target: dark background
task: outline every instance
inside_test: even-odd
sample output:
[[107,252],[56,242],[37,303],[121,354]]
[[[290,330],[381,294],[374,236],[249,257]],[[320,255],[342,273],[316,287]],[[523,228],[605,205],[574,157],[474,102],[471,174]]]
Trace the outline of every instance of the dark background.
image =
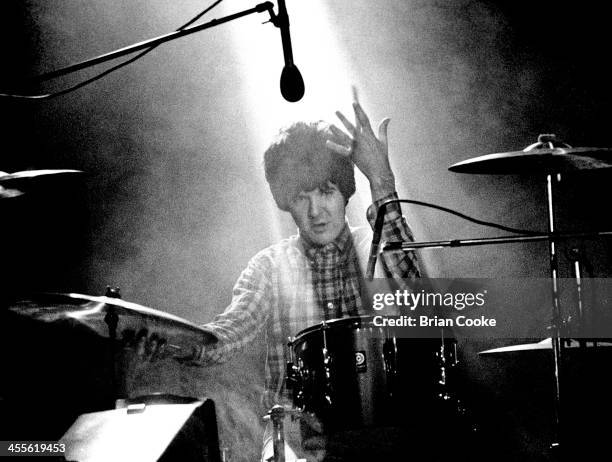
[[[137,62],[83,89],[45,102],[0,98],[2,148],[0,171],[67,168],[85,171],[82,177],[40,184],[30,195],[0,201],[4,295],[48,291],[101,295],[107,285],[119,286],[125,299],[202,323],[209,321],[229,303],[232,284],[252,254],[294,231],[290,219],[275,209],[263,177],[261,154],[278,126],[296,118],[334,119],[334,108],[350,114],[350,84],[356,84],[373,124],[389,115],[390,152],[400,196],[450,207],[479,218],[521,228],[546,229],[544,178],[527,175],[492,176],[455,174],[446,170],[453,163],[483,154],[519,150],[536,141],[539,133],[555,133],[573,146],[612,146],[608,113],[612,96],[606,62],[609,58],[608,16],[603,4],[589,1],[567,7],[557,2],[466,1],[367,1],[289,2],[295,59],[306,81],[307,95],[296,105],[283,101],[277,88],[282,59],[279,34],[258,15],[166,44]],[[5,1],[0,27],[1,91],[8,94],[59,90],[103,70],[106,65],[42,85],[27,85],[28,78],[175,29],[206,6],[200,2],[134,1]],[[543,357],[478,358],[476,352],[504,342],[463,343],[467,378],[475,383],[476,406],[488,409],[488,428],[503,441],[510,459],[539,458],[551,437],[551,386]],[[208,395],[216,399],[223,435],[230,446],[246,441],[236,454],[256,454],[261,411],[255,404],[261,385],[261,341],[249,353],[213,370],[186,370],[171,363],[151,366],[133,379],[133,394],[161,391],[192,395]],[[547,245],[534,243],[420,252],[431,277],[546,277],[548,273]],[[602,171],[564,177],[557,195],[558,228],[566,230],[610,229],[610,174]],[[418,240],[496,236],[500,233],[425,208],[404,208]],[[561,246],[562,276],[571,276],[565,249],[579,245],[590,260],[594,277],[609,276],[611,251],[609,239],[573,241]],[[547,337],[548,309],[545,305],[524,328],[535,339]],[[363,224],[369,193],[363,187],[348,211],[353,224]],[[251,2],[226,0],[208,19],[251,7]],[[39,341],[26,329],[20,339],[25,344]],[[34,378],[42,388],[50,378],[46,372]],[[18,374],[6,373],[7,380],[19,380]]]

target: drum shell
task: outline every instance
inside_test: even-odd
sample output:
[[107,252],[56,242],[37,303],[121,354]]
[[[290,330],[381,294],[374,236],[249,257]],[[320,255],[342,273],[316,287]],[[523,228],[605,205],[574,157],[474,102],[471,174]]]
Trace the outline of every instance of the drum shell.
[[375,426],[406,426],[411,422],[434,418],[448,395],[449,382],[455,362],[455,340],[438,338],[401,338],[394,328],[373,326],[372,317],[353,317],[326,322],[300,332],[291,344],[295,369],[294,404],[304,410],[315,414],[328,432],[332,431]]

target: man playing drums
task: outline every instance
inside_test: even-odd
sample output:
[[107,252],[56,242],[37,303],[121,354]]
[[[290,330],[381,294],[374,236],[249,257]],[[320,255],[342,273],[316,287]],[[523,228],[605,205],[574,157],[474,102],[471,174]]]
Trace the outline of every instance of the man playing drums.
[[[336,112],[348,134],[333,125],[322,122],[307,123],[298,122],[283,130],[265,152],[264,159],[266,177],[278,208],[291,213],[300,233],[265,249],[253,257],[235,285],[231,304],[215,321],[202,327],[217,335],[218,343],[201,351],[195,362],[203,364],[226,361],[231,354],[246,346],[263,328],[266,334],[267,349],[265,405],[287,404],[286,386],[287,339],[304,329],[326,320],[369,314],[368,302],[364,295],[364,275],[372,238],[370,229],[352,229],[346,221],[345,208],[355,190],[354,165],[358,168],[369,181],[373,204],[368,211],[368,219],[372,224],[378,207],[382,202],[397,197],[394,175],[389,162],[387,137],[388,117],[381,122],[376,136],[365,113],[356,98],[353,106],[356,120],[354,125],[342,113]],[[375,275],[379,277],[411,279],[421,276],[414,253],[384,254],[379,260]],[[398,203],[387,207],[382,232],[382,241],[413,240]],[[263,460],[272,457],[271,432],[267,430]],[[289,447],[286,451],[287,461],[296,458]]]

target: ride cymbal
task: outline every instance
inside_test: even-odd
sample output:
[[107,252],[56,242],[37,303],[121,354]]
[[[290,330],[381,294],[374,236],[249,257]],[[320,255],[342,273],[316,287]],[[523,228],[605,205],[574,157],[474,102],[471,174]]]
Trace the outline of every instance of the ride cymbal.
[[450,171],[461,173],[492,174],[546,174],[563,173],[587,170],[603,169],[612,167],[612,148],[586,147],[580,147],[574,148],[556,139],[555,135],[540,135],[537,142],[520,151],[515,151],[491,154],[476,157],[459,162],[449,167]]

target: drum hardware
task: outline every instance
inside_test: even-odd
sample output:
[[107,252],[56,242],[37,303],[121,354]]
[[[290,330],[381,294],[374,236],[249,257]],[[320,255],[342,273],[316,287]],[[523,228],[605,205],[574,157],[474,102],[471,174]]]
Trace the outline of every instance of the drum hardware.
[[[480,355],[492,355],[519,352],[533,352],[542,351],[546,352],[552,349],[553,342],[551,336],[539,342],[514,345],[485,350],[478,353]],[[612,347],[612,342],[597,340],[574,339],[570,338],[563,338],[563,348],[578,351],[586,351],[590,349],[603,348],[608,348]]]
[[23,192],[17,189],[5,188],[1,186],[0,187],[0,199],[6,199],[11,198],[18,197],[24,194]]
[[55,181],[66,179],[66,177],[71,177],[85,173],[79,170],[65,169],[45,169],[41,170],[29,170],[16,172],[12,173],[0,172],[0,185],[9,186],[28,184],[33,184],[37,182],[41,182],[48,179]]
[[117,334],[122,331],[124,335],[128,333],[148,333],[160,339],[155,352],[158,358],[173,357],[178,360],[194,356],[194,351],[201,349],[203,345],[216,342],[216,336],[187,321],[173,315],[121,300],[119,288],[107,287],[105,297],[99,297],[77,294],[41,294],[26,300],[21,300],[8,305],[8,311],[33,320],[48,324],[77,321],[77,325],[86,327],[96,334],[109,339],[111,369],[110,384],[116,399],[126,398],[128,393],[123,367],[119,362],[121,352]]
[[[442,331],[442,340],[440,346],[440,350],[437,357],[440,365],[440,374],[439,387],[440,389],[438,397],[444,401],[448,401],[453,399],[449,389],[448,379],[449,379],[448,375],[449,361],[447,357],[447,348],[444,336],[444,331]],[[453,345],[453,353],[452,357],[455,365],[458,364],[457,358],[456,341]]]
[[538,135],[538,142],[531,144],[521,151],[498,153],[480,156],[456,163],[448,169],[454,172],[476,174],[536,174],[553,175],[587,170],[602,169],[612,167],[612,148],[586,147],[579,147],[575,148],[560,140],[553,134]]
[[460,406],[451,389],[452,385],[451,372],[456,364],[456,341],[450,338],[408,339],[399,338],[393,328],[375,326],[370,315],[329,320],[303,330],[289,341],[288,383],[293,392],[293,403],[301,412],[314,414],[322,424],[326,433],[367,427],[386,426],[401,426],[405,424],[404,416],[411,413],[415,416],[426,408],[430,415],[433,405],[450,411],[456,401],[458,411]]
[[7,199],[21,196],[33,189],[42,185],[60,181],[83,173],[82,171],[65,169],[55,170],[48,170],[29,170],[11,173],[0,171],[0,199]]
[[266,421],[272,421],[273,456],[267,460],[270,462],[285,462],[285,448],[284,425],[284,419],[287,415],[296,416],[300,416],[302,411],[295,409],[288,409],[280,405],[274,405],[263,418]]
[[[580,333],[584,332],[585,327],[587,328],[591,326],[585,326],[585,310],[583,298],[583,278],[586,271],[593,278],[593,269],[590,263],[584,253],[580,248],[575,247],[566,252],[569,260],[573,262],[572,269],[573,277],[575,282],[576,296],[577,319],[574,323],[576,326],[576,331]],[[571,316],[568,319],[568,324],[572,321]],[[586,344],[583,340],[581,344]]]
[[582,297],[583,296],[582,289],[582,279],[581,262],[580,249],[574,248],[570,253],[570,258],[574,261],[573,270],[574,278],[576,282],[577,303],[578,317],[578,330],[582,327],[584,320],[584,309]]
[[112,381],[117,398],[125,398],[124,384],[119,382],[115,368],[118,355],[118,332],[129,333],[145,332],[160,339],[158,346],[162,343],[158,358],[171,357],[180,361],[195,357],[203,346],[215,343],[217,339],[215,335],[188,321],[173,315],[119,299],[119,289],[108,288],[105,296],[93,296],[71,293],[66,294],[56,293],[47,293],[35,295],[30,298],[7,303],[8,312],[51,326],[55,323],[70,323],[87,329],[99,336],[110,340],[112,367],[114,374]]
[[[492,154],[469,159],[452,165],[448,170],[463,173],[498,174],[540,174],[545,176],[548,219],[548,233],[544,234],[530,233],[517,236],[503,236],[495,238],[420,242],[405,242],[387,243],[383,246],[382,251],[396,250],[401,249],[406,251],[421,248],[434,248],[453,247],[547,240],[549,244],[550,272],[552,299],[551,329],[553,334],[551,338],[551,348],[553,352],[555,393],[554,404],[556,431],[556,441],[550,446],[556,450],[561,448],[562,433],[561,416],[561,361],[563,345],[562,338],[563,321],[559,299],[558,278],[558,261],[556,245],[559,239],[569,237],[594,237],[612,234],[612,231],[607,231],[588,233],[558,233],[555,228],[555,219],[553,198],[554,186],[561,181],[561,174],[612,167],[612,149],[588,147],[574,148],[560,140],[554,135],[547,134],[538,136],[538,141],[520,151]],[[404,200],[390,200],[380,206],[377,214],[367,273],[367,279],[372,280],[379,248],[385,209],[389,203],[412,202]]]
[[322,354],[322,359],[323,367],[325,375],[325,391],[324,396],[326,401],[328,405],[332,406],[333,387],[331,383],[331,373],[332,359],[329,353],[327,338],[328,336],[328,330],[329,328],[327,322],[323,321],[321,325],[321,329],[323,341]]
[[0,188],[8,188],[3,191],[15,191],[21,194],[34,187],[50,182],[60,182],[84,174],[82,171],[70,169],[44,169],[42,170],[28,170],[10,173],[0,171]]
[[[108,327],[108,333],[110,341],[111,359],[111,369],[112,373],[111,380],[111,385],[116,392],[117,397],[121,399],[127,396],[127,391],[125,388],[125,384],[119,382],[119,372],[117,367],[119,356],[117,341],[117,329],[119,322],[119,317],[115,308],[109,307],[104,317],[104,321]],[[105,292],[105,297],[121,299],[119,287],[112,288],[108,285]]]
[[[487,238],[474,238],[430,241],[412,242],[408,241],[400,242],[384,242],[381,249],[382,252],[399,250],[408,251],[420,249],[430,249],[437,248],[473,246],[496,244],[531,242],[546,241],[552,238],[556,240],[562,240],[574,238],[595,238],[608,236],[612,235],[612,231],[575,232],[563,232],[509,236],[502,236]],[[400,200],[392,200],[388,202],[402,202],[401,198]]]
[[[73,293],[45,293],[8,303],[8,311],[39,322],[51,324],[64,321],[76,321],[101,337],[111,337],[114,322],[113,318],[117,317],[117,332],[133,331],[138,332],[144,329],[150,333],[161,332],[160,337],[167,339],[166,354],[179,360],[206,345],[216,343],[217,339],[215,335],[191,322],[174,315],[120,299],[111,291],[109,296],[95,296]],[[114,313],[109,317],[110,327],[105,319],[109,313]]]
[[[287,337],[287,346],[288,356],[286,377],[286,388],[293,391],[300,380],[299,374],[301,369],[295,364],[293,355],[293,351],[291,347],[294,337]],[[302,391],[300,390],[294,394],[293,399],[294,405],[299,408],[301,408],[303,401]]]
[[612,167],[612,149],[587,147],[581,148],[574,148],[560,140],[554,135],[540,135],[537,142],[527,147],[523,151],[494,154],[466,160],[449,167],[451,171],[467,173],[488,173],[501,174],[524,173],[538,173],[546,176],[546,196],[547,200],[550,268],[551,287],[552,291],[551,338],[553,357],[555,394],[554,399],[554,406],[556,429],[556,440],[550,447],[558,452],[563,447],[564,430],[562,422],[561,391],[562,363],[561,363],[564,344],[562,337],[563,320],[559,298],[558,277],[559,268],[556,245],[557,241],[554,208],[554,186],[561,182],[561,174],[574,172]]

